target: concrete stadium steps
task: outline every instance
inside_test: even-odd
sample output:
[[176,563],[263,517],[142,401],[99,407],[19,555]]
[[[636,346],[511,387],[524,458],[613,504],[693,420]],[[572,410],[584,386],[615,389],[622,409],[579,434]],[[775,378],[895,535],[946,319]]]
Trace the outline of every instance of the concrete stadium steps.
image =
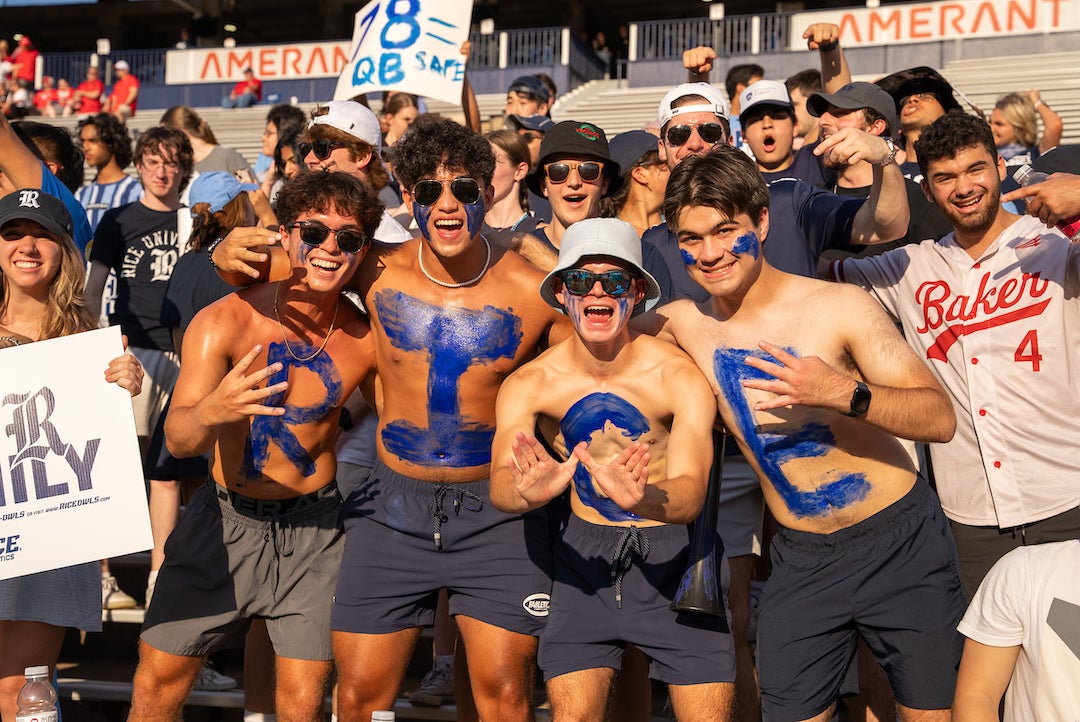
[[1077,70],[1080,65],[1080,52],[1068,52],[987,59],[958,60],[949,63],[940,71],[953,86],[963,92],[989,116],[997,99],[1010,92],[1021,92],[1038,88],[1045,103],[1061,116],[1064,124],[1062,144],[1080,143],[1080,87],[1076,82]]
[[603,129],[609,140],[619,133],[629,130],[642,128],[646,123],[656,118],[658,105],[670,86],[630,88],[625,81],[615,80],[596,80],[583,85],[561,98],[551,113],[555,121],[574,120],[593,123]]

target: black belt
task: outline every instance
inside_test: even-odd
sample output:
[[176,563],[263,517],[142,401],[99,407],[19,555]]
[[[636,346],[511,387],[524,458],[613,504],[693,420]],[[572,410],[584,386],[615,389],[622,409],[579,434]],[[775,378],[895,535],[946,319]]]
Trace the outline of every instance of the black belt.
[[262,499],[249,497],[224,487],[214,482],[213,489],[218,498],[228,502],[235,510],[248,516],[270,518],[277,517],[290,512],[310,506],[326,498],[340,496],[335,480],[316,491],[295,497],[280,499]]

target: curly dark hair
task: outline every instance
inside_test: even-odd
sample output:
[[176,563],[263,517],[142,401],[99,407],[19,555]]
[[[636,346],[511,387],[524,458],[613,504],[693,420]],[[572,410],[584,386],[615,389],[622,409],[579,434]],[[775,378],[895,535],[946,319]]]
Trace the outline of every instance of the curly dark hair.
[[27,147],[47,163],[54,163],[58,166],[54,174],[72,193],[82,185],[84,170],[84,156],[80,148],[75,145],[69,132],[53,125],[30,121],[20,121],[12,124],[13,129]]
[[274,125],[279,135],[283,134],[294,128],[305,128],[308,122],[308,115],[299,107],[288,104],[279,104],[272,107],[268,112],[266,117],[266,121]]
[[471,177],[481,182],[482,189],[490,186],[495,167],[495,157],[488,141],[464,126],[454,121],[436,116],[426,117],[417,119],[395,145],[393,154],[395,174],[403,188],[412,188],[415,183],[425,177],[434,176],[440,167],[452,169],[461,168]]
[[120,120],[108,113],[99,113],[80,120],[77,125],[74,134],[77,141],[81,136],[81,132],[84,127],[93,126],[97,131],[99,141],[109,150],[120,169],[124,169],[131,163],[133,155],[132,139],[128,129]]
[[932,123],[922,128],[919,139],[915,141],[914,146],[920,171],[925,179],[929,179],[928,168],[933,161],[954,158],[961,150],[980,146],[986,149],[993,160],[997,161],[998,153],[990,127],[985,120],[958,110],[952,110],[938,118]]
[[769,201],[768,187],[752,159],[741,151],[727,145],[718,144],[705,155],[686,158],[676,166],[669,177],[662,211],[670,224],[676,223],[681,212],[688,207],[701,206],[712,208],[732,218],[741,213],[746,213],[756,223]]
[[276,212],[280,224],[286,228],[290,227],[302,213],[335,210],[340,214],[353,217],[368,238],[373,238],[382,218],[384,207],[376,192],[353,175],[342,172],[317,172],[304,170],[283,186],[276,199]]
[[194,167],[193,150],[189,139],[184,132],[176,128],[159,125],[152,127],[141,133],[136,143],[133,159],[136,164],[140,163],[144,155],[148,153],[160,154],[163,147],[173,151],[180,166],[181,178],[179,190],[183,191],[189,183]]

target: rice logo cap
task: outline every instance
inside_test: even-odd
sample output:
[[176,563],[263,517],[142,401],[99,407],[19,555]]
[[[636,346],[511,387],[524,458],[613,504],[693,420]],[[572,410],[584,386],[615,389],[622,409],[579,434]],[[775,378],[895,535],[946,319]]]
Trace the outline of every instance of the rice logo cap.
[[73,233],[73,224],[71,216],[63,202],[39,189],[20,189],[0,198],[0,228],[14,220],[33,220],[54,235],[71,237]]
[[544,175],[544,165],[556,158],[560,158],[602,161],[604,165],[603,172],[609,183],[605,196],[611,195],[621,187],[622,179],[619,164],[611,155],[607,138],[603,130],[596,125],[577,121],[563,121],[552,126],[545,134],[539,150],[539,160],[536,167],[526,178],[526,184],[536,195],[542,195],[542,182]]
[[616,218],[592,218],[573,223],[563,235],[557,265],[543,280],[540,286],[540,294],[544,301],[561,312],[566,312],[555,296],[554,281],[563,270],[577,267],[584,257],[598,256],[617,260],[630,265],[637,274],[646,281],[646,292],[644,300],[635,310],[635,314],[652,309],[660,298],[661,290],[655,278],[644,269],[642,261],[642,242],[635,229],[629,224]]
[[786,87],[782,82],[762,79],[746,87],[740,95],[740,120],[745,127],[744,119],[749,109],[754,106],[768,105],[783,108],[789,111],[793,111],[794,107]]
[[370,144],[377,152],[381,150],[381,130],[377,117],[370,109],[359,103],[349,100],[331,101],[318,107],[314,112],[309,127],[313,127],[317,125],[326,125],[336,128]]
[[194,217],[194,207],[199,203],[209,203],[211,214],[220,211],[243,192],[256,190],[260,187],[252,183],[242,183],[232,174],[225,171],[215,171],[200,174],[192,183],[189,193],[189,203]]
[[[697,112],[710,112],[725,120],[729,119],[730,111],[728,101],[722,92],[710,84],[702,82],[680,84],[668,91],[662,99],[658,108],[658,119],[661,130],[665,127],[670,120],[679,115]],[[687,96],[699,96],[705,99],[704,103],[700,101],[678,107],[673,107],[674,103]]]

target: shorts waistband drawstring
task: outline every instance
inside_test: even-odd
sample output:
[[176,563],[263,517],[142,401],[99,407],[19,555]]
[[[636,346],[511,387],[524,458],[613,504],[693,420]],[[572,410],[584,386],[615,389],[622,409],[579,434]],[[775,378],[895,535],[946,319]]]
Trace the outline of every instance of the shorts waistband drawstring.
[[611,559],[611,577],[615,590],[616,607],[621,609],[622,603],[622,586],[623,578],[633,564],[633,557],[635,553],[642,562],[647,558],[650,546],[648,536],[638,527],[631,526],[624,528],[617,545],[616,550]]
[[[447,493],[451,493],[454,513],[456,517],[462,508],[468,511],[475,512],[481,511],[483,507],[483,499],[471,491],[459,488],[454,484],[437,484],[434,489],[430,508],[434,526],[433,537],[436,549],[443,549],[442,542],[441,527],[448,519],[443,508],[444,499]],[[465,499],[472,500],[475,504],[466,504]]]

